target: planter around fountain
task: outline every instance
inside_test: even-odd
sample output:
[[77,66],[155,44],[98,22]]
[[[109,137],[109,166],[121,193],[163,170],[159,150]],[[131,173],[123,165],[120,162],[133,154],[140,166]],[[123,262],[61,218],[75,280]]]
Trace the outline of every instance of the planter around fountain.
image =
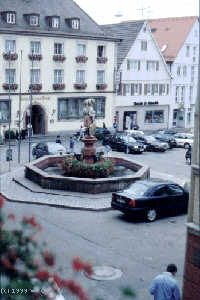
[[150,168],[128,159],[121,158],[115,157],[108,157],[107,159],[113,160],[116,166],[123,166],[133,171],[133,175],[127,175],[119,177],[113,177],[93,179],[88,178],[68,177],[63,176],[59,175],[50,175],[44,170],[47,168],[56,166],[64,161],[65,156],[46,156],[30,163],[25,166],[25,177],[34,182],[38,184],[43,188],[47,189],[62,190],[66,190],[75,192],[84,193],[94,194],[112,192],[124,189],[125,188],[135,181],[141,179],[146,179],[150,177]]

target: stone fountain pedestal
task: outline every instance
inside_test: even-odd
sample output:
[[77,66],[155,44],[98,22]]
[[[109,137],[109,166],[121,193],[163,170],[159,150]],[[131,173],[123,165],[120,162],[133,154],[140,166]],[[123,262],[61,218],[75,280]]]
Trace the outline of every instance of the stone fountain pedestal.
[[88,135],[81,140],[84,144],[84,148],[82,150],[83,157],[83,161],[88,164],[94,164],[94,158],[96,153],[96,149],[95,149],[94,145],[97,141],[97,140],[94,136]]

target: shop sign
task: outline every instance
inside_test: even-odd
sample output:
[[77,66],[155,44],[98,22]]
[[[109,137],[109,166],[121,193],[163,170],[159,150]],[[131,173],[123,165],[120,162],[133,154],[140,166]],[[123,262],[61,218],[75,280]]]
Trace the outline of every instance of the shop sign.
[[146,101],[144,102],[133,102],[133,105],[136,106],[142,106],[145,105],[143,106],[148,105],[159,105],[159,102],[157,101]]

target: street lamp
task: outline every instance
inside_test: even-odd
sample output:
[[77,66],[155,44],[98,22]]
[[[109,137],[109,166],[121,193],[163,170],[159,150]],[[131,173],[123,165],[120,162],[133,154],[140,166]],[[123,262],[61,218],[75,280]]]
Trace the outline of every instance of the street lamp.
[[9,56],[9,69],[8,74],[9,72],[8,78],[9,88],[8,92],[9,104],[9,123],[8,134],[9,142],[9,146],[6,152],[6,160],[9,161],[9,173],[10,171],[10,162],[12,159],[11,140],[10,142],[11,138],[11,132],[10,134],[11,126],[11,101],[10,94],[11,82],[10,65],[11,63],[10,62],[11,52],[10,49],[8,54]]
[[32,58],[31,75],[31,79],[29,91],[30,93],[30,97],[29,114],[30,114],[29,119],[28,129],[29,145],[29,163],[31,159],[31,143],[32,127],[32,92],[33,76],[33,49],[32,51]]

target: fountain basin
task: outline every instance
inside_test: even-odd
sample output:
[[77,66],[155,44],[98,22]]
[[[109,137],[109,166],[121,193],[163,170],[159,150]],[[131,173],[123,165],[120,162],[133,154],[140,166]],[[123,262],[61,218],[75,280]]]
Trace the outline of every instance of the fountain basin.
[[130,175],[126,175],[114,177],[101,178],[93,179],[89,178],[67,177],[62,175],[54,174],[49,174],[44,170],[50,167],[54,167],[63,162],[66,156],[45,156],[25,165],[25,177],[34,182],[38,184],[45,189],[64,190],[82,193],[94,194],[112,192],[116,191],[121,190],[128,187],[132,183],[136,180],[150,178],[150,168],[131,160],[117,157],[106,157],[114,162],[116,166],[122,166],[134,172]]

